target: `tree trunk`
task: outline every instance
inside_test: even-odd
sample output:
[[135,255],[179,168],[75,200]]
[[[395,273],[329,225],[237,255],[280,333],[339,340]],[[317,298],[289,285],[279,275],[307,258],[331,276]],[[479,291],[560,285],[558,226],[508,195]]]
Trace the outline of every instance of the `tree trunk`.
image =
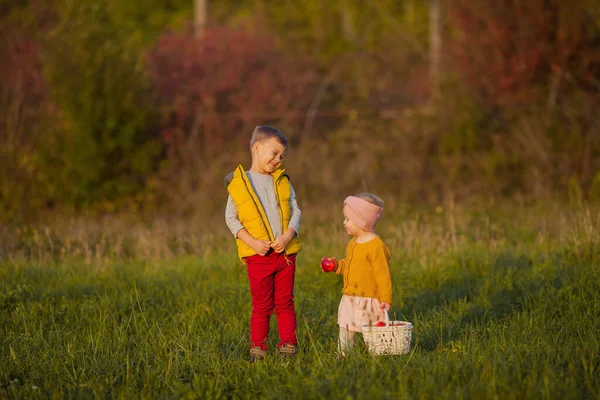
[[207,0],[194,0],[194,31],[196,38],[202,38],[203,36],[207,21]]
[[341,6],[340,13],[341,24],[343,36],[346,42],[354,44],[357,37],[356,30],[352,15],[350,10],[347,1],[342,1],[340,5]]
[[261,32],[261,33],[266,31],[265,26],[266,21],[265,12],[265,7],[264,0],[254,0],[254,25],[255,23],[254,31],[257,32]]
[[430,0],[429,25],[429,71],[431,91],[433,100],[438,99],[440,95],[441,75],[442,27],[442,0]]

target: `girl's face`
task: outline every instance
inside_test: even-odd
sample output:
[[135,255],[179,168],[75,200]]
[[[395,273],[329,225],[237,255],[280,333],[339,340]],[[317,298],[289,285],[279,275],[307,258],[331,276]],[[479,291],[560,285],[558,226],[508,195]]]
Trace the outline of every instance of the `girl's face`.
[[254,157],[254,161],[253,163],[256,168],[256,172],[264,174],[269,174],[275,171],[277,168],[281,166],[285,154],[286,148],[275,138],[270,138],[257,143],[253,147]]
[[346,213],[346,209],[344,207],[344,221],[343,223],[346,230],[349,235],[354,236],[359,236],[364,233],[363,229],[358,226],[353,222],[349,219]]

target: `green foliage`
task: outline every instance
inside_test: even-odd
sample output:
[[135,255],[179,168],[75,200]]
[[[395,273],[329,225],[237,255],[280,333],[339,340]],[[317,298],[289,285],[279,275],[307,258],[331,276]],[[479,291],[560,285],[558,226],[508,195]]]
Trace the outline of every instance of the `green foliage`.
[[323,63],[324,67],[329,67],[345,53],[355,51],[372,51],[380,48],[382,38],[394,35],[407,46],[414,49],[423,50],[427,41],[427,27],[428,3],[416,0],[407,0],[400,2],[389,0],[370,2],[351,0],[328,1],[322,0],[309,0],[300,2],[286,1],[275,2],[250,0],[230,1],[217,0],[209,3],[210,16],[218,23],[243,23],[253,25],[260,31],[266,31],[278,36],[287,48],[297,53],[313,54]]
[[145,46],[149,46],[167,29],[179,29],[189,20],[192,13],[193,1],[185,0],[156,0],[123,2],[116,0],[109,0],[104,2],[106,3],[107,11],[110,15],[112,23],[117,28],[122,40],[127,41],[128,37],[133,36]]
[[48,164],[52,166],[47,169],[43,181],[49,184],[48,190],[58,199],[75,206],[89,205],[100,200],[112,201],[135,194],[143,187],[143,180],[155,167],[154,159],[160,154],[161,147],[152,130],[155,117],[141,53],[143,49],[143,41],[139,34],[127,30],[114,15],[110,3],[85,1],[66,3],[59,11],[60,22],[46,40],[46,75],[51,86],[52,97],[59,109],[57,134],[44,143]]

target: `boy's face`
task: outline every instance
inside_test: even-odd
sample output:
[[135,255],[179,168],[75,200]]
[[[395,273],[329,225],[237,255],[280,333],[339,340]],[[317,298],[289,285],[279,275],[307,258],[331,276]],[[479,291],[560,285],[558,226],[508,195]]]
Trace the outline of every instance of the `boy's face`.
[[343,223],[347,233],[352,236],[358,236],[364,233],[364,230],[358,226],[352,221],[348,218],[346,211],[346,209],[344,206],[344,219]]
[[276,138],[270,138],[257,143],[253,147],[253,163],[258,173],[269,174],[275,171],[282,163],[286,151],[286,147],[280,143]]

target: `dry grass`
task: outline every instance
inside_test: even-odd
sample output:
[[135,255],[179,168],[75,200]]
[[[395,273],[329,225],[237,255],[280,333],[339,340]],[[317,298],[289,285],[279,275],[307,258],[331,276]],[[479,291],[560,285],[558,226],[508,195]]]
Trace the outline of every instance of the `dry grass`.
[[[159,218],[143,221],[128,217],[110,216],[99,218],[86,218],[56,219],[51,222],[34,226],[16,226],[0,225],[0,260],[16,263],[34,260],[45,262],[60,262],[73,257],[83,259],[86,264],[100,264],[121,260],[164,260],[186,255],[207,257],[216,252],[234,252],[234,242],[220,215],[181,218]],[[468,206],[451,204],[447,207],[405,208],[389,202],[377,231],[395,251],[423,262],[432,255],[471,246],[484,246],[491,250],[503,248],[518,235],[528,235],[541,248],[551,243],[578,244],[590,244],[599,240],[600,214],[596,205],[568,207],[558,204],[535,204],[527,206],[509,203]],[[336,203],[304,210],[301,234],[309,252],[312,244],[319,248],[342,241],[346,235],[342,228],[340,208]]]

